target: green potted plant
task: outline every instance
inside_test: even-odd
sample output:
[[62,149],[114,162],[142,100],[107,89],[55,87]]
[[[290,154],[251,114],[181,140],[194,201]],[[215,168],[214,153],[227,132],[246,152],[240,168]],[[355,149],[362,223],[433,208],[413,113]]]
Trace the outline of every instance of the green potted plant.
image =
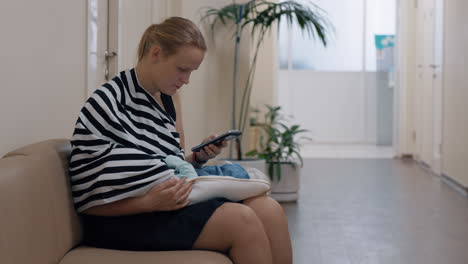
[[272,197],[279,201],[294,201],[298,199],[300,169],[304,163],[300,153],[300,141],[312,139],[300,135],[309,131],[301,128],[298,124],[291,125],[287,124],[281,114],[279,106],[273,107],[267,105],[268,110],[265,115],[264,123],[258,124],[263,131],[260,140],[259,148],[250,151],[245,155],[250,156],[255,156],[266,160],[268,169],[268,176],[270,177],[272,185]]
[[[279,27],[279,23],[282,19],[287,21],[290,24],[294,23],[298,25],[302,31],[306,32],[313,37],[317,37],[326,47],[328,30],[332,26],[324,14],[324,11],[309,1],[305,0],[300,2],[291,0],[287,1],[249,0],[242,3],[236,3],[236,1],[219,9],[209,8],[202,17],[203,22],[208,20],[214,35],[216,25],[220,23],[229,26],[235,25],[235,39],[233,85],[232,112],[231,129],[236,130],[245,131],[248,117],[248,110],[250,103],[250,98],[255,72],[257,57],[265,36],[275,26]],[[247,29],[251,34],[253,41],[254,51],[250,63],[247,79],[243,88],[239,112],[239,116],[235,116],[238,112],[236,108],[238,103],[236,98],[238,82],[238,71],[239,49],[242,38],[242,32]],[[243,160],[242,151],[240,139],[236,139],[236,146],[237,160]],[[230,158],[232,158],[232,151],[230,151]]]

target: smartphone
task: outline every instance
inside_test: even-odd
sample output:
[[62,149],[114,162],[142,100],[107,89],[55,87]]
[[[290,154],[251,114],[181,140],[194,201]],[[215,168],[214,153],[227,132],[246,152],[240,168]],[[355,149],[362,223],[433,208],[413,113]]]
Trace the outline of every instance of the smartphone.
[[191,149],[193,153],[194,152],[197,152],[204,148],[206,146],[211,144],[220,145],[223,140],[230,140],[238,137],[243,133],[237,130],[229,130],[229,131],[211,140],[196,146]]

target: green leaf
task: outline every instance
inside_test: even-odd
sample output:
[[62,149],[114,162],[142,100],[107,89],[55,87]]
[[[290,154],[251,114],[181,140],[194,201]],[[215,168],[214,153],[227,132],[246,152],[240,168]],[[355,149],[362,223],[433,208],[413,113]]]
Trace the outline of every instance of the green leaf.
[[277,163],[276,164],[276,168],[278,181],[281,181],[282,176],[281,173],[282,173],[281,168],[281,163],[279,162]]
[[274,180],[274,164],[270,162],[269,164],[268,162],[268,175],[269,175],[271,180]]
[[250,157],[258,155],[258,151],[255,149],[256,150],[252,150],[246,153],[246,156]]

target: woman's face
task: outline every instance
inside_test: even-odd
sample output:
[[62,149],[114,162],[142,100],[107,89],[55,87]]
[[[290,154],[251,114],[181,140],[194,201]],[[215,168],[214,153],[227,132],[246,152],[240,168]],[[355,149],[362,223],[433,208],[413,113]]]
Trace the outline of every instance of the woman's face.
[[193,71],[197,70],[202,61],[203,61],[205,52],[198,48],[191,46],[184,46],[179,49],[177,53],[166,57],[161,51],[155,58],[152,70],[153,74],[152,83],[157,90],[168,95],[173,95],[185,84],[189,83],[190,76]]

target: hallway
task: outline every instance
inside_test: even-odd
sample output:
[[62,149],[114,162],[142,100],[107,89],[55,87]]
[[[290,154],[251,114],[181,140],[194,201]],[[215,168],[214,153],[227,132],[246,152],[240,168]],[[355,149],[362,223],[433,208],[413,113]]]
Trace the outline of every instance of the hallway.
[[306,159],[302,173],[299,203],[287,203],[283,205],[288,216],[294,251],[294,264],[320,263],[327,264],[433,264],[468,264],[468,200],[441,181],[439,177],[430,174],[412,161],[385,159]]

